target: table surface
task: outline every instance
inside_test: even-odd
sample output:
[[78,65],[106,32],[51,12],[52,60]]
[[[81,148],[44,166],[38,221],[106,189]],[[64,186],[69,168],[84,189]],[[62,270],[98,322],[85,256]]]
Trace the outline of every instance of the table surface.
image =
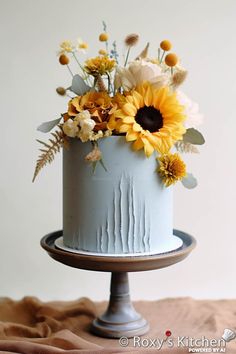
[[120,257],[87,255],[75,253],[56,248],[55,244],[55,240],[62,236],[62,230],[59,231],[53,232],[43,237],[41,241],[41,245],[53,259],[59,262],[72,267],[87,270],[111,272],[127,272],[144,271],[158,269],[170,266],[185,259],[196,246],[196,240],[188,234],[182,231],[174,230],[174,234],[183,240],[183,245],[177,250],[165,253],[155,255],[139,256],[125,256]]

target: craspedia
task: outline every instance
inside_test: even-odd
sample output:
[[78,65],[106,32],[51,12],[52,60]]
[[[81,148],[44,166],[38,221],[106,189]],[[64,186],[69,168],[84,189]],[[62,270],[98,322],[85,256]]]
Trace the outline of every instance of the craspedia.
[[107,41],[109,37],[107,33],[103,32],[105,33],[101,33],[99,36],[99,41],[104,42],[106,42]]
[[172,47],[172,43],[168,40],[163,40],[160,44],[160,48],[164,50],[165,51],[169,51]]
[[61,65],[68,65],[70,60],[69,60],[68,56],[64,55],[66,54],[61,54],[59,58],[59,61]]
[[99,54],[104,56],[107,55],[108,55],[107,51],[103,49],[100,49],[99,52]]
[[178,60],[179,60],[177,55],[174,53],[170,53],[166,55],[165,60],[166,65],[170,67],[174,67],[178,62]]

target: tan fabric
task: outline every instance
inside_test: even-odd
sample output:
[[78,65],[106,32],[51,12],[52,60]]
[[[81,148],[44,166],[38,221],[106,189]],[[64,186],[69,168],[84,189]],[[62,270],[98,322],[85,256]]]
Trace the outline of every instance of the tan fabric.
[[[136,348],[133,344],[133,339],[129,340],[129,346],[125,349],[121,347],[118,340],[96,337],[89,332],[90,323],[97,313],[101,313],[107,307],[105,302],[95,304],[88,299],[84,298],[70,302],[58,301],[44,303],[34,297],[26,297],[20,301],[14,301],[8,298],[0,298],[0,353],[35,354],[71,353],[75,354],[92,353],[120,353],[125,352],[134,353],[159,352],[166,354],[189,353],[188,349],[175,347],[171,349],[164,344],[160,352],[157,347],[143,348]],[[165,330],[170,329],[173,337],[176,342],[178,336],[186,336],[197,338],[204,336],[209,339],[220,339],[225,328],[236,330],[236,300],[220,300],[216,301],[196,300],[189,298],[178,298],[147,302],[140,301],[135,303],[135,308],[149,321],[151,329],[142,339],[152,340],[165,338]],[[236,339],[226,345],[226,353],[236,354]]]

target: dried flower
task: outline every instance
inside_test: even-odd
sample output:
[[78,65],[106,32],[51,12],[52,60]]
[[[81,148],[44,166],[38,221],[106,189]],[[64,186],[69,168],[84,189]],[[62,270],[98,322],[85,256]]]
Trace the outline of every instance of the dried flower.
[[107,51],[103,49],[100,49],[99,52],[99,54],[104,56],[108,55]]
[[59,58],[59,61],[61,65],[68,65],[69,64],[69,60],[68,56],[64,55],[66,54],[61,54]]
[[170,67],[174,67],[178,62],[178,60],[179,60],[177,55],[174,53],[170,53],[166,55],[165,60],[166,65]]
[[93,162],[100,161],[102,157],[102,154],[99,148],[95,145],[93,150],[87,155],[86,154],[85,160],[88,162]]
[[110,72],[115,68],[116,62],[114,59],[111,59],[106,56],[97,56],[97,57],[89,59],[85,62],[84,68],[87,73],[95,77],[96,77],[99,75],[103,75]]
[[169,51],[172,47],[172,45],[170,41],[168,40],[163,40],[160,44],[160,48],[164,50],[165,51]]
[[142,59],[143,59],[147,58],[148,54],[149,44],[148,42],[147,44],[140,54],[137,56],[135,60]]
[[179,155],[179,154],[175,153],[175,154],[168,153],[158,158],[159,164],[158,172],[163,181],[163,182],[167,187],[173,184],[185,177],[187,173],[186,170],[186,166],[184,162]]
[[58,87],[57,86],[56,91],[59,95],[64,96],[66,95],[66,89],[63,87]]
[[84,115],[87,110],[94,121],[95,121],[96,125],[94,128],[94,131],[97,132],[101,129],[103,131],[107,129],[107,122],[109,121],[113,106],[112,100],[110,96],[105,92],[89,92],[82,96],[78,96],[69,101],[68,109],[68,113],[69,117],[76,117],[81,111]]
[[171,84],[174,88],[175,89],[181,85],[185,80],[187,76],[187,73],[189,73],[185,70],[179,70],[177,71],[172,75],[171,80]]
[[106,42],[107,41],[109,37],[107,33],[103,32],[105,33],[101,33],[99,36],[99,41],[104,42]]
[[60,48],[61,50],[59,52],[59,54],[63,54],[72,52],[74,49],[72,42],[68,40],[65,41],[64,41],[60,44]]
[[125,44],[129,47],[135,46],[137,43],[139,39],[139,35],[134,33],[127,35],[125,39]]
[[76,137],[77,134],[79,130],[78,126],[78,122],[77,121],[73,121],[71,118],[69,119],[64,123],[62,129],[63,127],[63,132],[68,136],[73,138]]
[[83,52],[85,53],[88,48],[88,44],[85,42],[80,38],[78,38],[77,41],[77,46],[78,50]]

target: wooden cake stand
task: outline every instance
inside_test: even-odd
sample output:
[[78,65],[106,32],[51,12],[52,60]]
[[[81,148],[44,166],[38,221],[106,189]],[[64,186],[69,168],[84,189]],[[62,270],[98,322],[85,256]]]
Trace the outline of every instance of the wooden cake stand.
[[62,250],[55,247],[55,241],[62,236],[62,231],[53,232],[42,238],[41,245],[53,259],[59,262],[72,267],[86,270],[111,272],[110,300],[107,309],[104,314],[95,319],[92,324],[91,329],[94,334],[104,337],[111,338],[119,338],[122,336],[131,337],[144,334],[149,330],[148,322],[139,314],[135,310],[130,299],[128,277],[128,272],[143,271],[158,269],[170,266],[185,259],[196,246],[196,242],[193,237],[181,231],[174,230],[174,235],[182,239],[183,245],[177,250],[156,255],[144,256],[127,256],[123,257],[99,256],[80,254]]

